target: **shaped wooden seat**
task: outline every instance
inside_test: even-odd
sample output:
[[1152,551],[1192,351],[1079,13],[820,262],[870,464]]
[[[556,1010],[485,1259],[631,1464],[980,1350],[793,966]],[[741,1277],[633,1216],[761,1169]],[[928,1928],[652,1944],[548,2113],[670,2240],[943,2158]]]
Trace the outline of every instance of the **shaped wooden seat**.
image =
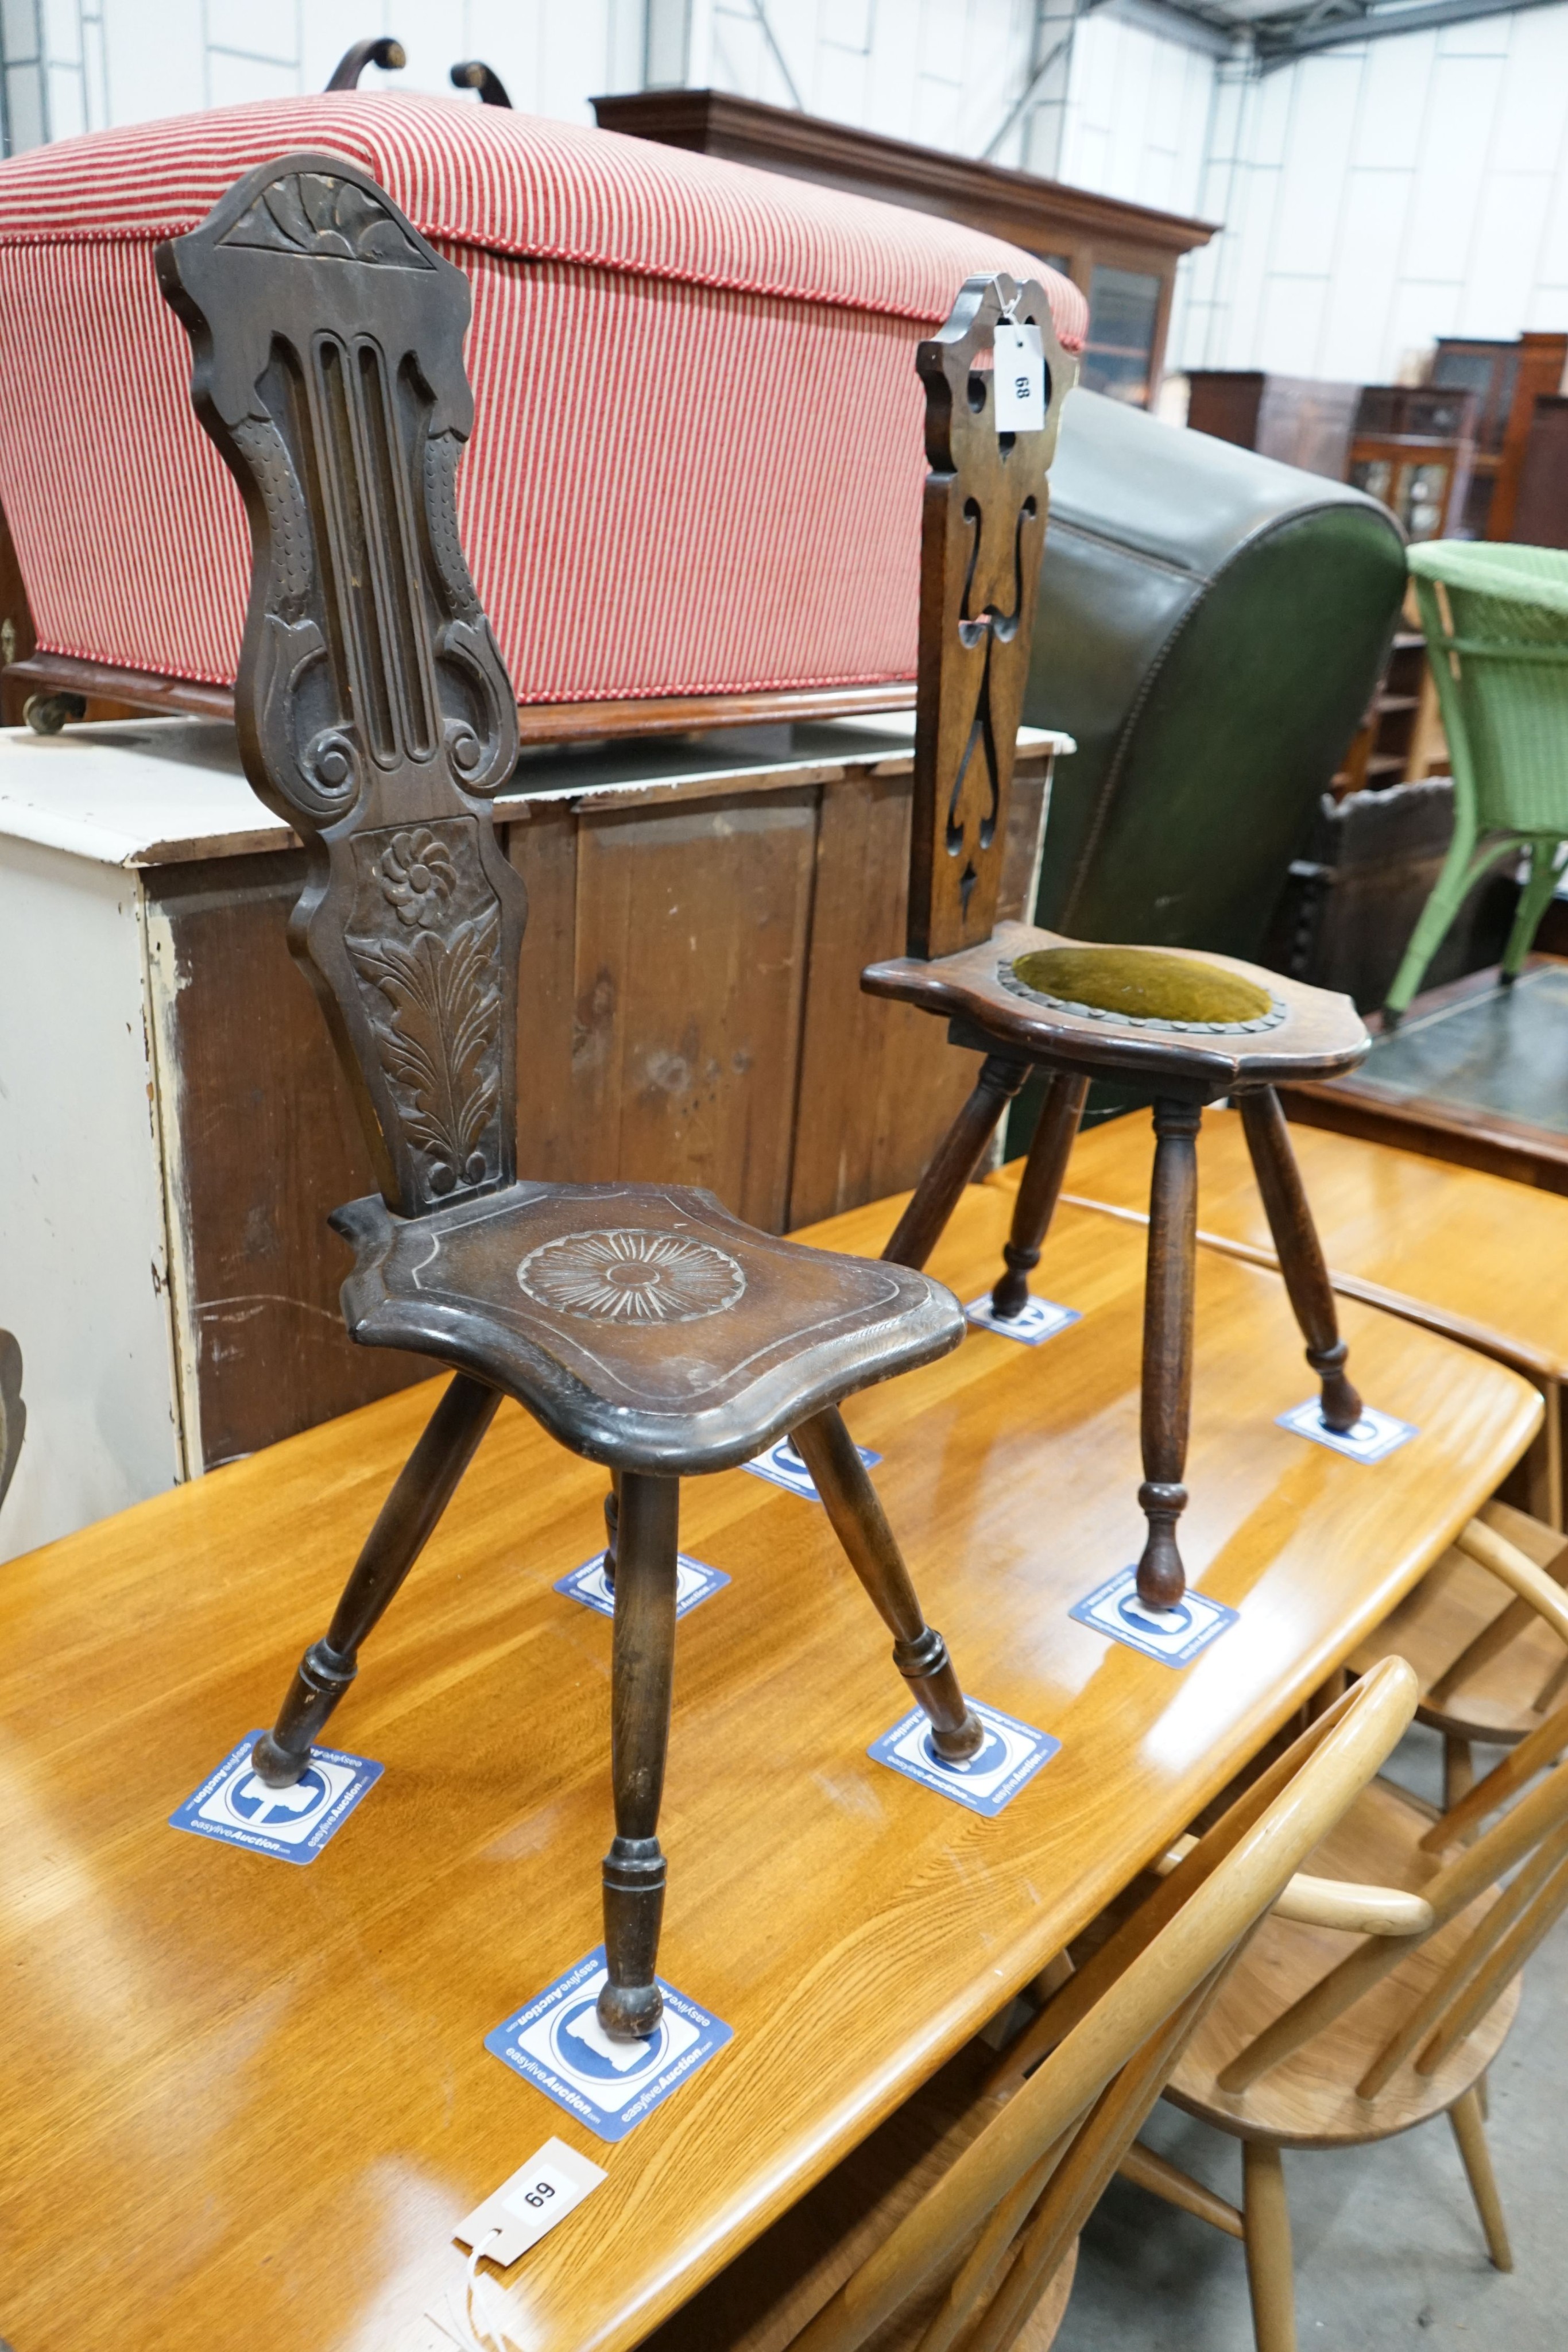
[[[1345,1881],[1343,1915],[1269,1919],[1252,1940],[1173,2072],[1166,2096],[1244,2145],[1244,2203],[1239,2211],[1147,2149],[1130,2151],[1126,2176],[1245,2242],[1259,2352],[1295,2352],[1290,2221],[1281,2150],[1362,2145],[1407,2130],[1442,2113],[1448,2116],[1493,2263],[1507,2271],[1513,2263],[1485,2136],[1485,2076],[1518,2011],[1522,1967],[1568,1905],[1568,1706],[1561,1707],[1441,1818],[1389,1782],[1375,1781],[1309,1859],[1310,1870]],[[1371,1671],[1381,1675],[1400,1662],[1385,1657]],[[1413,1897],[1426,1916],[1411,1919]],[[1347,1949],[1346,1927],[1361,1937]]]
[[964,1328],[955,1301],[933,1283],[888,1265],[805,1248],[748,1228],[705,1191],[643,1184],[549,1185],[519,1182],[414,1219],[398,1217],[375,1195],[337,1212],[332,1222],[356,1246],[359,1260],[344,1288],[345,1313],[356,1340],[440,1354],[515,1396],[567,1445],[622,1470],[680,1475],[733,1467],[848,1391],[930,1360],[956,1344]]
[[894,1660],[930,1719],[936,1756],[960,1762],[983,1740],[836,1409],[839,1397],[955,1346],[962,1326],[952,1297],[925,1278],[811,1252],[747,1231],[706,1195],[653,1187],[542,1187],[517,1178],[517,965],[527,894],[494,836],[489,796],[512,775],[517,751],[516,702],[459,545],[454,481],[473,415],[461,354],[470,288],[370,178],[336,154],[292,153],[251,171],[192,234],[158,248],[159,283],[193,337],[196,412],[243,490],[254,543],[251,594],[235,700],[242,751],[253,787],[305,837],[310,866],[289,939],[320,1000],[373,1155],[382,1197],[351,1204],[338,1220],[361,1254],[344,1296],[355,1338],[431,1352],[458,1373],[382,1511],[323,1640],[308,1651],[255,1769],[272,1786],[291,1784],[357,1670],[358,1652],[436,1523],[507,1390],[571,1448],[618,1469],[620,1507],[612,1710],[616,1833],[604,1865],[605,2031],[626,2040],[650,2033],[663,2006],[654,1974],[665,1869],[656,1833],[668,1726],[675,1612],[679,1475],[736,1464],[788,1427],[853,1564],[894,1636]]
[[[1051,1080],[1028,1163],[991,1309],[1004,1320],[1023,1310],[1093,1075],[1132,1079],[1153,1091],[1157,1147],[1151,1193],[1139,1501],[1149,1528],[1137,1571],[1140,1598],[1152,1608],[1173,1606],[1186,1587],[1176,1528],[1185,1506],[1197,1202],[1195,1141],[1205,1105],[1229,1095],[1239,1106],[1280,1260],[1331,1431],[1354,1429],[1362,1405],[1345,1373],[1334,1301],[1275,1088],[1283,1080],[1330,1077],[1355,1066],[1371,1044],[1351,1002],[1224,956],[1069,940],[1048,931],[995,921],[1018,726],[1027,677],[1057,421],[1076,367],[1054,338],[1045,297],[1032,285],[1016,298],[980,293],[919,350],[927,398],[927,457],[908,953],[866,969],[865,990],[947,1016],[950,1042],[985,1055],[972,1095],[928,1166],[884,1254],[891,1262],[924,1265],[1009,1104],[1035,1068]],[[1046,355],[1048,402],[1041,431],[998,432],[992,362],[1003,317],[1038,323]]]
[[972,2043],[647,2341],[644,2352],[1045,2352],[1062,2317],[1081,2229],[1223,1988],[1246,1963],[1249,1937],[1271,1904],[1301,1897],[1297,1866],[1354,1803],[1409,1724],[1416,1693],[1408,1668],[1389,1660],[1333,1706],[1186,1853],[1173,1872],[1074,1975],[1053,1969],[1040,2007],[990,2064],[982,2043]]

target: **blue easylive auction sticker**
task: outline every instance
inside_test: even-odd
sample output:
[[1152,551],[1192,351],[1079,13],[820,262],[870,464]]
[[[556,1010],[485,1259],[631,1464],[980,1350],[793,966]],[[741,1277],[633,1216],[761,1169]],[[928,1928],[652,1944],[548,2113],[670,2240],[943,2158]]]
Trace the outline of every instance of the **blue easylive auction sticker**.
[[1166,1609],[1154,1609],[1138,1598],[1135,1566],[1131,1565],[1108,1580],[1069,1611],[1069,1617],[1172,1667],[1183,1667],[1239,1620],[1237,1611],[1189,1586],[1177,1604]]
[[1030,1346],[1038,1346],[1082,1319],[1081,1312],[1032,1294],[1019,1312],[1009,1318],[998,1315],[993,1307],[991,1295],[988,1293],[969,1303],[964,1310],[967,1323]]
[[[606,1554],[601,1551],[555,1583],[555,1590],[611,1618],[614,1616],[614,1592],[604,1574]],[[685,1554],[677,1554],[677,1620],[730,1582],[729,1576]]]
[[[777,1441],[763,1453],[742,1466],[752,1474],[779,1485],[808,1499],[820,1500],[814,1483],[804,1461],[788,1436]],[[879,1454],[858,1446],[856,1451],[862,1465],[868,1469],[876,1466],[883,1458]]]
[[307,1770],[293,1787],[271,1789],[251,1770],[251,1752],[261,1733],[254,1730],[235,1747],[206,1781],[171,1816],[171,1825],[206,1837],[249,1848],[303,1866],[313,1861],[382,1774],[382,1765],[330,1748],[312,1748]]
[[1376,1464],[1418,1435],[1416,1426],[1375,1408],[1364,1406],[1356,1423],[1347,1432],[1333,1431],[1323,1418],[1320,1399],[1314,1397],[1276,1418],[1279,1425],[1364,1465]]
[[642,2042],[616,2042],[604,2033],[596,2018],[597,1995],[608,1978],[602,1944],[486,2036],[485,2047],[607,2141],[620,2141],[732,2038],[732,2030],[658,1978],[665,2006],[655,2033]]
[[975,1756],[964,1762],[948,1762],[938,1756],[932,1742],[930,1719],[916,1707],[870,1746],[869,1756],[976,1812],[988,1817],[995,1817],[1019,1790],[1059,1752],[1061,1744],[1055,1738],[971,1697],[968,1705],[986,1728],[986,1739]]

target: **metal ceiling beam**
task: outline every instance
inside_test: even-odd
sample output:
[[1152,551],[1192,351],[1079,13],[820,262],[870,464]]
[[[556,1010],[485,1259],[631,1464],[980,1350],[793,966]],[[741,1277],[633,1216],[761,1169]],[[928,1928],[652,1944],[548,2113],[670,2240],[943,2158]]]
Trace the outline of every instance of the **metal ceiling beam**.
[[1103,0],[1103,14],[1210,55],[1228,56],[1235,49],[1237,36],[1249,29],[1249,20],[1239,19],[1218,24],[1213,16],[1190,11],[1166,0]]
[[1326,49],[1409,32],[1437,28],[1537,6],[1561,5],[1561,0],[1409,0],[1409,5],[1385,5],[1325,20],[1271,25],[1266,20],[1251,20],[1260,69],[1266,72],[1291,63],[1295,58]]

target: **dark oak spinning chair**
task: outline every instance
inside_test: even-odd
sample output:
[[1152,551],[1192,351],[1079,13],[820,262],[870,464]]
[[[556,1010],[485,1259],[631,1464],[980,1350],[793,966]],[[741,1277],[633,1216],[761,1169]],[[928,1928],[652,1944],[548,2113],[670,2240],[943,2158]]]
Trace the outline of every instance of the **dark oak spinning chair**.
[[[1321,1381],[1323,1420],[1335,1432],[1354,1428],[1362,1406],[1345,1374],[1334,1301],[1275,1088],[1280,1082],[1340,1075],[1364,1056],[1370,1043],[1351,1002],[1221,955],[1079,943],[1026,924],[995,922],[1018,728],[1023,704],[1047,517],[1048,471],[1075,364],[1057,342],[1042,289],[974,280],[942,332],[918,350],[928,412],[908,955],[867,968],[864,988],[948,1016],[950,1042],[985,1054],[974,1090],[926,1170],[883,1255],[885,1262],[923,1266],[1007,1108],[1035,1067],[1051,1077],[991,1305],[1006,1319],[1023,1311],[1092,1076],[1127,1079],[1153,1089],[1157,1142],[1151,1197],[1143,1378],[1141,1503],[1149,1530],[1138,1568],[1138,1593],[1148,1606],[1171,1607],[1186,1588],[1175,1528],[1185,1505],[1196,1235],[1196,1138],[1206,1103],[1237,1099],[1292,1306]],[[991,362],[995,329],[1005,315],[1037,325],[1046,352],[1048,400],[1043,430],[998,435]]]
[[356,1672],[358,1653],[441,1517],[504,1394],[511,1394],[565,1445],[616,1472],[622,1498],[612,1698],[615,1835],[604,1864],[605,2031],[626,2040],[651,2032],[662,2007],[654,1970],[666,1870],[656,1834],[670,1707],[680,1476],[730,1468],[790,1432],[852,1563],[894,1636],[894,1661],[930,1718],[936,1753],[960,1762],[982,1743],[939,1635],[925,1624],[905,1565],[836,1407],[844,1395],[944,1354],[963,1334],[956,1302],[921,1274],[792,1245],[744,1226],[706,1192],[646,1184],[546,1185],[517,1177],[515,1114],[518,951],[527,911],[523,882],[496,842],[489,798],[513,773],[515,700],[458,543],[454,480],[473,414],[462,354],[470,289],[373,183],[340,156],[295,152],[248,173],[194,232],[158,248],[160,285],[192,335],[196,412],[242,488],[253,535],[253,572],[235,706],[251,784],[306,839],[310,865],[288,937],[319,996],[373,1153],[381,1190],[333,1217],[358,1254],[342,1296],[355,1339],[432,1354],[457,1372],[382,1511],[323,1639],[309,1648],[254,1765],[269,1785],[292,1783]]

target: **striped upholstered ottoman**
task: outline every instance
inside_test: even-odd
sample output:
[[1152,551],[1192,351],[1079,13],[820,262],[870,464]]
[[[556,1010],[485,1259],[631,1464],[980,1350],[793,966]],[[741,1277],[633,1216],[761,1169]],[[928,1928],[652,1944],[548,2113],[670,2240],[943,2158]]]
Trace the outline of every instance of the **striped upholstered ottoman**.
[[883,702],[915,667],[923,408],[913,353],[973,271],[1044,275],[1063,345],[1081,347],[1085,316],[1078,289],[996,238],[935,218],[647,142],[459,101],[358,92],[248,105],[67,140],[0,163],[0,502],[18,554],[45,668],[132,701],[212,708],[235,671],[249,563],[239,496],[191,413],[185,341],[153,284],[154,242],[189,229],[253,163],[290,148],[330,149],[359,163],[470,277],[476,299],[467,351],[478,422],[458,483],[464,541],[522,704],[541,707],[535,735]]

